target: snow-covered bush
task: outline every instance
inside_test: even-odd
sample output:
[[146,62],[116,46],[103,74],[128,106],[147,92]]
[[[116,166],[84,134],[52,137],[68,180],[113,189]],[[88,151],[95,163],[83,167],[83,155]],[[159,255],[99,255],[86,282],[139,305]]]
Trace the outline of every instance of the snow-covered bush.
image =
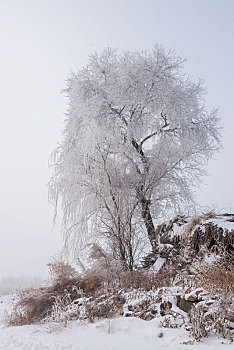
[[[65,290],[63,295],[57,295],[51,298],[53,299],[53,303],[51,309],[48,313],[48,314],[42,321],[42,323],[58,323],[64,325],[62,326],[66,326],[68,321],[69,321],[73,319],[77,319],[77,304],[73,304],[73,299],[71,295],[68,291]],[[77,297],[79,297],[83,294],[82,291],[74,287],[72,291],[78,292],[77,293]]]
[[233,335],[231,332],[230,320],[234,321],[234,299],[230,297],[220,297],[214,304],[208,305],[204,303],[200,303],[189,312],[189,319],[191,326],[191,333],[194,338],[198,341],[205,337],[208,337],[211,332],[219,334],[224,338],[228,338],[233,341]]
[[77,274],[76,270],[68,263],[62,260],[58,260],[51,263],[47,264],[53,283],[55,283],[60,280],[70,278],[75,277]]
[[77,292],[83,282],[82,278],[79,276],[73,277],[74,272],[75,270],[68,264],[61,262],[57,262],[49,265],[50,270],[52,273],[53,278],[50,285],[46,285],[39,288],[32,288],[21,291],[19,299],[14,308],[11,314],[8,318],[8,325],[18,325],[35,323],[40,321],[46,317],[52,312],[54,305],[60,301],[64,304],[68,304],[68,295],[69,297],[69,302],[77,298]]
[[[8,320],[9,325],[20,325],[42,321],[48,327],[63,327],[73,320],[78,320],[82,322],[94,322],[102,318],[109,319],[116,316],[131,317],[137,317],[147,321],[157,317],[160,325],[165,328],[183,328],[191,334],[197,341],[214,333],[224,338],[232,339],[232,330],[234,318],[233,292],[234,278],[233,267],[230,259],[232,231],[228,232],[219,230],[216,225],[202,226],[202,220],[208,220],[212,218],[203,216],[192,220],[180,217],[169,223],[170,230],[166,224],[160,228],[163,232],[164,243],[160,243],[155,260],[156,264],[148,269],[142,268],[130,271],[102,247],[96,244],[91,247],[88,267],[84,268],[82,273],[77,273],[71,266],[64,262],[57,262],[49,265],[53,277],[51,284],[41,288],[24,291]],[[184,232],[182,224],[187,225],[185,235],[181,235],[179,240],[176,235],[170,233],[171,229],[178,233]],[[219,247],[219,243],[223,243],[223,248],[215,251],[209,248]],[[157,266],[157,258],[164,259],[165,263]],[[213,237],[218,238],[215,245]]]
[[[69,277],[60,279],[56,279],[52,281],[51,285],[35,289],[26,290],[21,293],[20,299],[9,318],[9,325],[18,325],[35,323],[44,319],[66,323],[70,319],[74,318],[81,319],[88,319],[91,321],[96,318],[108,317],[116,313],[120,312],[125,299],[124,292],[134,290],[145,292],[150,291],[156,291],[158,287],[169,285],[171,280],[170,275],[168,278],[168,273],[155,274],[143,270],[137,271],[133,271],[125,270],[110,264],[110,266],[102,265],[103,261],[99,266],[100,258],[95,264],[82,275],[77,274],[75,277]],[[140,304],[138,310],[140,313]],[[122,291],[121,295],[118,291]]]
[[232,265],[226,266],[221,261],[213,264],[204,264],[201,266],[196,267],[196,274],[190,278],[191,282],[198,287],[203,287],[212,293],[218,293],[222,295],[225,295],[230,293],[234,293],[234,269]]

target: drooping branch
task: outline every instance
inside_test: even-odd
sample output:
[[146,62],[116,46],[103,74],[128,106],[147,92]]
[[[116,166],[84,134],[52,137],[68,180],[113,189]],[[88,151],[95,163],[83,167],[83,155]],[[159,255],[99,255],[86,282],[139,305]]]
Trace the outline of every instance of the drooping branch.
[[[69,77],[66,91],[69,101],[63,141],[51,158],[54,164],[54,175],[50,183],[50,196],[57,209],[58,198],[62,199],[62,205],[64,214],[63,225],[65,236],[72,250],[86,236],[88,240],[99,234],[102,240],[104,230],[114,248],[113,252],[121,260],[127,259],[133,267],[132,255],[136,248],[141,255],[142,249],[138,247],[139,237],[146,236],[150,240],[152,247],[156,246],[155,215],[163,216],[165,209],[177,210],[179,204],[192,198],[192,186],[203,173],[203,167],[207,161],[220,146],[218,111],[210,113],[206,110],[203,99],[204,90],[201,83],[195,83],[182,73],[182,60],[172,52],[156,47],[151,51],[143,54],[126,52],[123,56],[112,50],[104,51],[99,55],[92,56],[87,68]],[[141,226],[145,226],[146,235]]]

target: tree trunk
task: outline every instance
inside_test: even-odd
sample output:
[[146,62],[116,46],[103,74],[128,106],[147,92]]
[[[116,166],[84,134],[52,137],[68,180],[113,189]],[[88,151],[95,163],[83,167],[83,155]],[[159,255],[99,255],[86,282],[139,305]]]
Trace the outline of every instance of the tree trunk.
[[150,210],[150,200],[147,200],[141,190],[138,191],[138,196],[141,204],[142,210],[142,215],[149,239],[153,250],[155,249],[157,245],[157,241],[156,240],[157,238],[155,233],[156,233],[155,227],[153,221]]
[[142,267],[144,268],[148,268],[154,264],[157,259],[157,255],[155,254],[157,250],[157,236],[156,231],[151,214],[150,209],[150,201],[146,199],[144,195],[143,194],[139,194],[139,199],[141,204],[142,210],[142,216],[148,235],[148,237],[150,241],[152,249],[150,253],[143,257],[142,262]]
[[[156,248],[157,244],[155,232],[155,228],[151,214],[150,209],[150,200],[147,199],[144,193],[144,186],[142,185],[141,187],[137,189],[137,194],[141,204],[142,210],[142,216],[148,235],[153,251]],[[149,170],[149,166],[147,157],[146,157],[141,144],[137,143],[137,142],[133,137],[132,141],[132,145],[136,150],[139,155],[144,167],[144,175],[146,175],[147,174]],[[141,175],[143,175],[142,172]]]

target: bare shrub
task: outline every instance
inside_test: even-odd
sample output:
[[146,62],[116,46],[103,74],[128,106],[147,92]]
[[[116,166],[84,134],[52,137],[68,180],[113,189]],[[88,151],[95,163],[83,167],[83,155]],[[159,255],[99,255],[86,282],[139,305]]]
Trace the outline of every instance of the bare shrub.
[[134,289],[134,290],[123,292],[123,294],[126,300],[123,311],[122,311],[121,315],[125,317],[138,317],[144,320],[150,320],[156,317],[159,311],[158,304],[162,300],[160,295],[159,297],[159,290],[155,291],[150,291],[140,290]]
[[231,265],[228,270],[221,262],[219,265],[213,264],[215,265],[204,265],[196,270],[196,274],[190,280],[192,279],[192,283],[197,287],[202,287],[211,293],[215,294],[216,293],[225,295],[229,293],[234,293],[234,269]]
[[172,315],[168,315],[166,316],[165,316],[163,321],[161,321],[159,325],[160,327],[169,328],[179,328],[180,326],[176,320],[176,319],[171,316]]
[[63,279],[72,278],[76,276],[77,274],[76,270],[68,263],[67,263],[62,260],[59,260],[52,263],[47,264],[53,282],[56,283],[56,281],[62,280]]
[[[49,265],[53,272],[54,278],[51,285],[36,289],[30,289],[22,292],[20,298],[8,320],[8,325],[21,325],[34,323],[46,319],[55,322],[60,321],[65,323],[72,317],[81,318],[81,309],[76,308],[73,304],[71,311],[70,306],[77,298],[83,298],[81,305],[83,309],[82,313],[82,318],[87,318],[91,321],[96,318],[105,317],[112,315],[119,312],[124,302],[123,297],[119,295],[119,290],[131,290],[135,289],[145,291],[155,290],[162,286],[171,285],[172,279],[172,274],[168,271],[158,274],[150,273],[144,270],[134,271],[125,270],[112,258],[100,249],[96,257],[96,261],[91,268],[86,270],[85,274],[72,277],[74,275],[73,271],[68,265],[61,264]],[[61,275],[61,266],[63,272]]]
[[89,319],[92,323],[96,318],[109,318],[113,317],[117,314],[120,314],[122,307],[125,302],[125,300],[124,296],[119,293],[113,293],[115,294],[109,296],[105,295],[103,295],[98,298],[96,298],[91,301],[87,303],[87,308],[89,315]]
[[[21,292],[19,302],[15,306],[12,313],[8,317],[7,323],[11,326],[20,325],[31,324],[40,321],[46,317],[51,313],[53,309],[53,305],[59,300],[65,300],[64,297],[68,294],[71,301],[77,298],[77,290],[80,290],[84,288],[84,281],[80,276],[72,277],[71,273],[74,270],[67,265],[62,263],[60,264],[56,263],[54,264],[50,264],[51,271],[54,273],[54,279],[51,285],[43,287],[36,289],[28,289]],[[63,268],[62,270],[63,274],[61,274],[61,267]]]
[[191,326],[191,335],[198,341],[205,337],[208,337],[211,332],[213,332],[222,335],[223,338],[227,338],[233,341],[233,337],[230,328],[230,301],[232,303],[231,299],[226,297],[219,300],[213,305],[209,306],[202,304],[198,304],[197,307],[191,309],[189,313],[189,319]]
[[[50,313],[41,321],[45,324],[46,323],[57,323],[61,324],[66,327],[68,322],[69,321],[73,319],[77,319],[78,313],[78,305],[73,302],[71,295],[69,292],[65,291],[63,295],[59,296],[58,295],[53,298],[54,300]],[[73,287],[73,292],[74,290],[77,294],[77,298],[84,294],[81,291],[75,287]]]
[[120,289],[136,288],[135,289],[149,290],[156,289],[160,287],[172,285],[173,278],[176,276],[177,272],[176,268],[172,268],[166,271],[160,271],[160,273],[149,272],[149,271],[144,269],[132,270],[127,270],[121,265],[120,261],[114,259],[112,255],[107,253],[100,246],[95,244],[91,247],[90,260],[95,261],[90,269],[85,272],[84,278],[92,280],[96,278],[98,279],[102,278],[103,284],[109,288]]
[[[178,267],[176,263],[168,269],[163,269],[156,273],[143,269],[132,271],[124,269],[122,265],[100,247],[96,245],[91,252],[92,266],[81,275],[77,273],[74,269],[64,262],[60,264],[56,263],[49,266],[53,276],[51,285],[36,289],[27,290],[21,293],[21,297],[8,319],[8,325],[23,325],[42,321],[47,324],[52,323],[59,325],[66,326],[68,321],[76,319],[87,322],[93,322],[97,319],[113,317],[119,315],[129,317],[133,316],[148,320],[153,319],[159,312],[159,306],[167,294],[171,296],[171,288],[178,274]],[[233,320],[234,315],[230,311],[232,303],[231,294],[233,290],[233,270],[227,268],[223,265],[203,265],[197,269],[197,273],[192,275],[185,269],[181,272],[186,280],[186,288],[201,287],[214,295],[211,306],[202,301],[198,301],[198,306],[189,315],[191,334],[198,340],[215,331],[224,337],[231,338],[229,322]],[[178,313],[171,309],[162,323],[162,327],[170,327],[174,328],[181,327],[186,320]],[[182,287],[178,287],[175,293],[184,292]]]

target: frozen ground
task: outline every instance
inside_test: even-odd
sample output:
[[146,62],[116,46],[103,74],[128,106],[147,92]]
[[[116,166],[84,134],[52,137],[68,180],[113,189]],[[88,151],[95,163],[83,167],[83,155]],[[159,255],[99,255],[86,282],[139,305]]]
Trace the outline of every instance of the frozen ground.
[[[65,328],[60,328],[52,324],[43,325],[35,325],[6,328],[2,322],[0,325],[0,350],[121,350],[154,350],[158,349],[162,350],[166,349],[173,350],[187,349],[183,342],[189,341],[189,334],[183,329],[168,329],[159,327],[159,319],[155,319],[151,321],[146,321],[136,318],[117,318],[115,319],[98,321],[92,324],[80,324],[76,321],[71,323]],[[207,339],[204,343],[194,344],[192,348],[202,350],[216,350],[233,349],[233,344],[222,344],[222,340],[215,337]],[[13,297],[11,296],[0,297],[0,317],[4,315],[4,309],[10,310]],[[158,333],[163,333],[163,337],[158,337]]]

